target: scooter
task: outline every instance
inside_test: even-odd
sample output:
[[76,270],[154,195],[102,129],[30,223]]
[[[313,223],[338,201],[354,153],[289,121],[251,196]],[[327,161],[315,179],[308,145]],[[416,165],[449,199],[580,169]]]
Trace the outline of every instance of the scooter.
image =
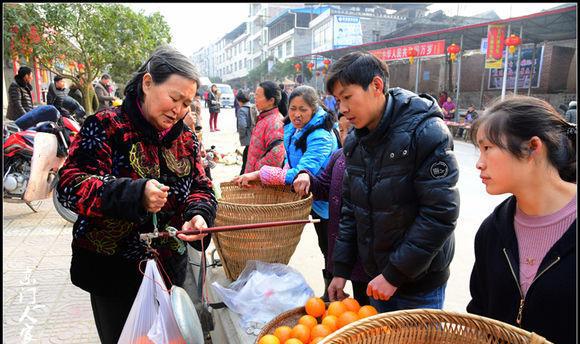
[[49,198],[52,191],[54,204],[58,213],[69,222],[75,222],[78,215],[63,207],[58,200],[56,192],[57,175],[58,169],[63,165],[68,152],[69,145],[80,130],[80,124],[72,117],[59,116],[55,121],[46,121],[37,123],[32,127],[23,129],[12,123],[6,124],[3,131],[4,135],[3,149],[4,153],[3,190],[3,200],[7,202],[24,203],[36,213],[43,199]]

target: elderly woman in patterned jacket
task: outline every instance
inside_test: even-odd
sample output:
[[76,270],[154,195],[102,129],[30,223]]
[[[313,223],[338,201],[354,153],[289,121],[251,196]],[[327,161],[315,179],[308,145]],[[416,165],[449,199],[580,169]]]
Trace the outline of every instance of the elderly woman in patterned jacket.
[[[143,277],[139,270],[140,261],[152,257],[152,250],[139,238],[140,233],[152,232],[154,228],[152,214],[156,214],[160,232],[171,226],[182,230],[206,228],[213,225],[217,206],[211,182],[205,175],[200,155],[200,144],[192,130],[183,123],[200,82],[195,68],[185,56],[170,47],[159,47],[137,71],[125,89],[125,100],[121,106],[106,108],[89,117],[71,146],[69,156],[60,172],[58,188],[60,201],[79,216],[73,228],[71,279],[74,285],[90,293],[92,307],[101,343],[116,343],[119,337]],[[184,282],[187,264],[187,251],[183,241],[187,242],[197,249],[202,249],[209,244],[210,237],[205,235],[181,235],[177,238],[154,239],[152,245],[172,284],[180,286]]]

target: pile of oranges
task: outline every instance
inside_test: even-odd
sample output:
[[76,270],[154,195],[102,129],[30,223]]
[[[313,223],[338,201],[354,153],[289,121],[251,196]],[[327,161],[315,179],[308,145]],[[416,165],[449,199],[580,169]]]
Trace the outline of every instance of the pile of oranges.
[[319,342],[328,335],[354,321],[374,315],[378,313],[374,307],[367,305],[361,307],[355,299],[351,298],[347,298],[341,301],[335,301],[330,303],[327,310],[325,304],[321,298],[310,298],[305,305],[306,315],[302,316],[294,327],[285,326],[281,326],[275,329],[274,333],[263,336],[257,344],[314,344]]

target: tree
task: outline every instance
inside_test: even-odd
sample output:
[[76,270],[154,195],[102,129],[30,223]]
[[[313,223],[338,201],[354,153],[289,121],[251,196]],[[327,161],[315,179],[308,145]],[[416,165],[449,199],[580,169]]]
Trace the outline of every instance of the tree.
[[294,65],[297,62],[289,59],[284,62],[277,61],[272,69],[271,73],[272,77],[276,80],[283,81],[285,78],[294,79],[294,76],[296,73]]
[[[72,80],[76,84],[80,85],[87,113],[93,112],[88,95],[92,88],[92,81],[107,70],[118,83],[125,83],[156,47],[171,42],[170,29],[163,17],[157,12],[149,16],[135,12],[122,4],[86,3],[28,3],[24,4],[4,4],[4,24],[3,37],[4,45],[11,48],[5,50],[5,56],[9,58],[21,55],[38,62],[43,68]],[[65,71],[65,66],[69,66],[69,71]]]

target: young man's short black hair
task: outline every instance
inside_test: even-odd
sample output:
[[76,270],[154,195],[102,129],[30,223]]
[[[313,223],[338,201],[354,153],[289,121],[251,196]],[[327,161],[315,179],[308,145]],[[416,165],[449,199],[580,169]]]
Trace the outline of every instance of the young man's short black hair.
[[110,75],[105,73],[105,74],[102,75],[101,80],[107,79],[111,79]]
[[58,75],[56,75],[56,77],[55,75],[53,79],[55,83],[56,82],[57,82],[64,79],[62,76]]
[[366,52],[356,51],[343,56],[337,61],[331,65],[326,78],[326,91],[332,94],[335,84],[339,82],[344,85],[349,85],[353,84],[360,85],[366,91],[376,75],[383,80],[384,86],[384,93],[386,94],[389,84],[389,72],[387,64],[371,54]]

